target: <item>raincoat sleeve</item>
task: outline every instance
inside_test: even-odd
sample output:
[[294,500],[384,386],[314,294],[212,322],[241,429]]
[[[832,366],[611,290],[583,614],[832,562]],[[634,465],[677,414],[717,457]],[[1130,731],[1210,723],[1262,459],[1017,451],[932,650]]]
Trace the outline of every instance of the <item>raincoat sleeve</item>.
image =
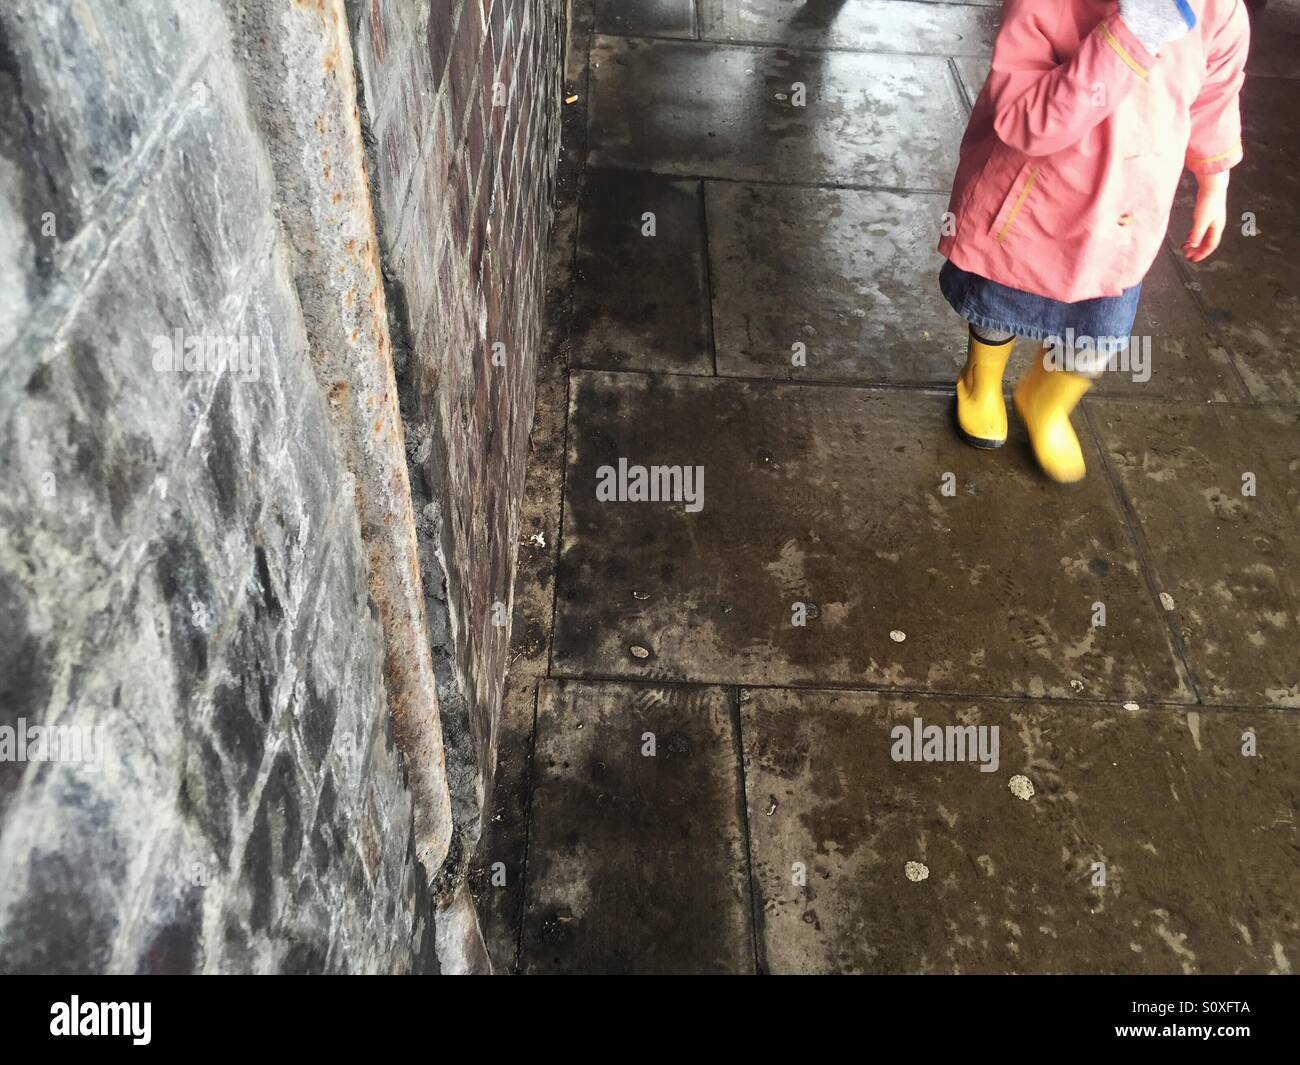
[[1200,176],[1228,170],[1242,160],[1241,125],[1239,100],[1250,37],[1249,23],[1243,2],[1236,0],[1228,16],[1207,44],[1207,63],[1206,80],[1191,109],[1191,134],[1185,160],[1187,168]]
[[994,115],[994,131],[1010,147],[1031,156],[1046,156],[1074,144],[1096,125],[1103,121],[1147,74],[1155,60],[1117,13],[1102,21],[1083,39],[1076,54],[1066,62],[1058,62],[1049,20],[1056,17],[1057,4],[1044,4],[1039,0],[1007,0],[987,84]]

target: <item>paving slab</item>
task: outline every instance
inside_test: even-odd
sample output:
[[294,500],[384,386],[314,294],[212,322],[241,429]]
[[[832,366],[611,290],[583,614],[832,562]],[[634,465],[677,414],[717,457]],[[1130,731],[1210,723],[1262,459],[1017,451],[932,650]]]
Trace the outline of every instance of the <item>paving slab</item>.
[[[588,163],[595,169],[633,169],[673,175],[948,191],[965,122],[964,105],[946,58],[747,47],[688,42],[595,36],[593,40]],[[805,106],[795,106],[796,83],[805,86]]]
[[598,33],[614,35],[643,35],[666,37],[692,38],[696,36],[695,0],[595,0],[594,27]]
[[999,12],[996,6],[953,5],[890,0],[810,0],[804,3],[773,3],[769,0],[699,0],[701,38],[708,40],[772,44],[794,47],[857,49],[862,51],[984,56],[990,54],[999,23]]
[[[727,376],[901,384],[951,386],[966,354],[966,326],[939,293],[938,274],[944,258],[935,249],[947,195],[706,182],[706,195],[718,373]],[[1169,251],[1163,249],[1147,279],[1133,333],[1142,339],[1132,352],[1142,358],[1104,376],[1099,392],[1169,398],[1244,399],[1248,397],[1226,351],[1218,343]],[[1008,385],[1037,350],[1037,344],[1022,342],[1007,375]]]
[[1192,401],[1220,401],[1249,400],[1249,394],[1229,353],[1220,340],[1193,293],[1193,284],[1186,279],[1174,252],[1163,246],[1145,279],[1132,333],[1138,339],[1116,371],[1102,374],[1097,386],[1097,395]]
[[977,98],[987,77],[990,67],[990,58],[985,56],[977,57],[962,56],[954,58],[954,65],[957,70],[960,82],[969,103],[972,107]]
[[[1170,628],[1155,602],[1095,446],[1084,439],[1093,476],[1071,489],[1052,485],[1038,474],[1019,428],[1001,452],[980,452],[959,442],[950,426],[951,397],[907,392],[630,374],[580,373],[572,375],[563,546],[557,572],[557,612],[552,664],[558,675],[766,684],[882,685],[939,692],[1003,692],[1036,696],[1187,700],[1191,694],[1179,670]],[[704,467],[702,499],[681,489],[678,502],[600,501],[597,481],[616,479],[620,458],[631,466]]]
[[1273,0],[1262,12],[1253,13],[1251,17],[1251,39],[1247,70],[1249,74],[1295,79],[1300,77],[1300,4],[1295,0]]
[[[1295,234],[1300,231],[1300,116],[1294,79],[1247,77],[1242,98],[1244,161],[1233,169],[1228,196],[1229,224],[1218,252],[1202,264],[1189,264],[1190,273],[1225,345],[1252,395],[1259,400],[1300,404],[1300,262],[1296,254]],[[1180,245],[1191,225],[1194,184],[1187,182],[1176,202],[1170,234]]]
[[491,794],[492,806],[469,869],[469,882],[485,943],[496,975],[517,973],[520,925],[523,913],[528,843],[528,807],[531,784],[530,767],[537,695],[537,682],[513,673],[507,679],[498,736],[498,749]]
[[943,259],[935,247],[948,198],[946,194],[914,194],[707,182],[706,195],[719,374],[737,376],[951,385],[964,357],[966,326],[940,295],[937,278]]
[[729,973],[754,971],[753,933],[733,695],[721,689],[548,682],[540,690],[529,851],[522,969],[534,973]]
[[[1300,870],[1295,810],[1300,798],[1300,716],[1285,711],[1125,710],[1117,707],[899,697],[858,693],[755,689],[742,693],[742,728],[761,965],[775,973],[1085,972],[1190,973],[1291,973],[1300,955]],[[979,761],[895,761],[896,744],[919,727],[997,729],[997,769],[983,773]],[[1011,790],[1015,776],[1029,781],[1033,794],[1023,799]],[[991,754],[994,732],[985,731],[985,754]]]
[[1167,595],[1203,700],[1213,703],[1263,703],[1300,707],[1300,550],[1295,533],[1300,527],[1300,412],[1278,408],[1197,407],[1180,408],[1118,403],[1090,406],[1089,415],[1137,519],[1160,590]]
[[704,204],[700,183],[624,172],[585,176],[580,212],[579,263],[570,363],[574,366],[709,374],[713,372],[712,346],[704,233]]

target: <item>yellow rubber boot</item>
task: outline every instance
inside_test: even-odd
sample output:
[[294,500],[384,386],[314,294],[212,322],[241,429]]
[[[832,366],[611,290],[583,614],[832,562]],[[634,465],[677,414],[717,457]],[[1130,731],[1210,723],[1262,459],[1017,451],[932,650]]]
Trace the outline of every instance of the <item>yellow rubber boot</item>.
[[961,439],[977,448],[994,449],[1003,445],[1007,435],[1007,415],[1002,392],[1003,374],[1014,345],[1014,336],[998,344],[984,343],[972,333],[969,338],[967,360],[956,382],[956,426]]
[[1085,477],[1086,469],[1081,446],[1070,421],[1070,413],[1093,383],[1091,377],[1063,370],[1048,369],[1044,364],[1044,351],[1034,360],[1016,385],[1013,397],[1018,415],[1027,428],[1035,456],[1041,468],[1052,480],[1063,483],[1075,482]]

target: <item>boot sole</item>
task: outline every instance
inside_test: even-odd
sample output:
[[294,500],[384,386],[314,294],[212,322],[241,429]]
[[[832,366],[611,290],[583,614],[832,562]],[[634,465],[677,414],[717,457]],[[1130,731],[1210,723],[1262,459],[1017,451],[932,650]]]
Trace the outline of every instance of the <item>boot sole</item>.
[[978,437],[969,433],[962,427],[958,418],[956,397],[954,396],[952,411],[953,424],[960,439],[969,445],[981,450],[995,450],[1001,448],[1006,443],[1006,438],[999,439]]

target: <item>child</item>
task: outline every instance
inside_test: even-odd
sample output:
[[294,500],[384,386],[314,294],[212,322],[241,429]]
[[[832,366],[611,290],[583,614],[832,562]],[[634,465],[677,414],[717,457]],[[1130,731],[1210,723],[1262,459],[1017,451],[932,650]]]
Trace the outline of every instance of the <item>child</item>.
[[[1240,0],[1006,0],[990,70],[963,138],[950,206],[956,229],[938,245],[948,260],[939,275],[943,295],[970,326],[967,361],[955,385],[958,433],[975,447],[997,448],[1008,433],[1001,379],[1016,336],[1059,344],[1059,337],[1128,338],[1142,281],[1158,252],[1184,165],[1195,174],[1198,188],[1193,225],[1182,251],[1190,261],[1200,261],[1216,250],[1225,225],[1228,172],[1241,158],[1239,104],[1250,29]],[[1068,415],[1091,385],[1097,366],[1054,368],[1044,348],[1015,388],[1014,400],[1041,468],[1055,481],[1070,482],[1085,476],[1084,459]]]

